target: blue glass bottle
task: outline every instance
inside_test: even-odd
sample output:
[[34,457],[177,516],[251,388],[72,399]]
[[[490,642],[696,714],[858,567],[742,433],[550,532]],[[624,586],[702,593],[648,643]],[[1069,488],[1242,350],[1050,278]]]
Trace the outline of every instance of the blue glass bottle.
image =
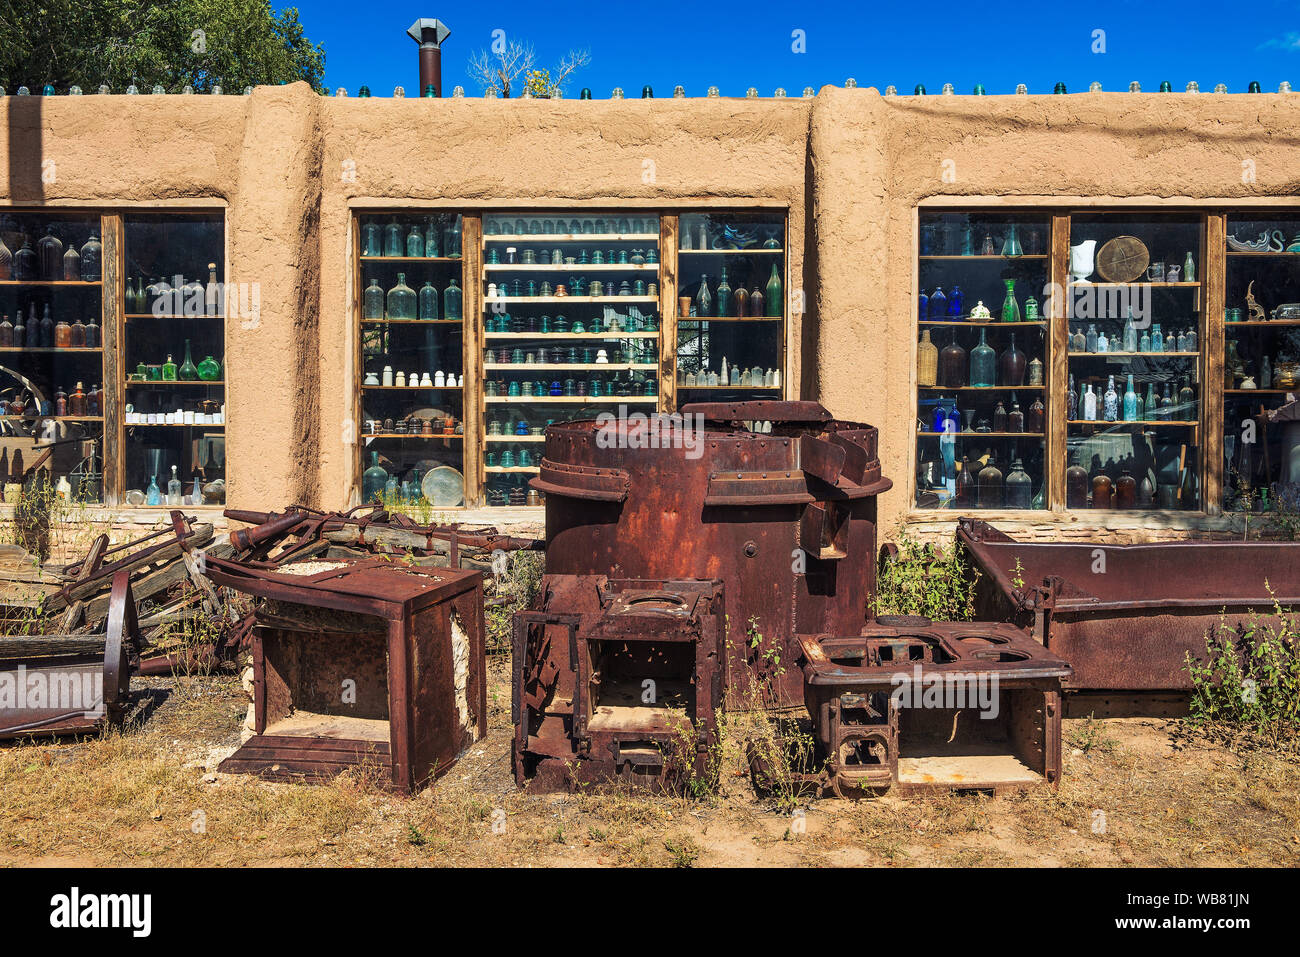
[[384,241],[383,256],[388,257],[402,257],[403,241],[400,227],[394,218],[384,230]]
[[954,319],[958,319],[962,317],[963,313],[963,295],[959,286],[954,285],[948,297],[948,303],[946,312],[948,317]]
[[458,286],[456,281],[453,277],[443,295],[444,301],[443,318],[450,320],[458,320],[462,318],[462,291]]
[[927,294],[922,290],[919,295],[918,302],[918,320],[925,321],[928,317],[928,302],[929,298]]
[[150,483],[146,495],[146,505],[151,506],[158,506],[162,504],[162,493],[156,481],[156,476],[151,476]]
[[418,318],[422,320],[436,320],[438,316],[438,292],[431,282],[427,281],[419,292],[418,309]]
[[949,414],[946,407],[947,399],[941,396],[937,401],[932,419],[931,431],[937,433],[942,433],[946,430],[945,425]]
[[1135,391],[1133,374],[1128,374],[1127,388],[1123,398],[1123,420],[1126,422],[1134,422],[1139,420],[1139,415],[1138,408],[1139,400]]
[[424,238],[416,225],[412,224],[410,231],[407,236],[406,241],[406,256],[410,258],[420,258],[424,257],[425,244]]
[[431,258],[440,258],[440,244],[441,231],[436,217],[431,217],[426,226],[424,244],[424,256]]
[[946,314],[947,298],[941,287],[936,287],[936,289],[929,299],[928,308],[928,317],[933,320],[942,320]]

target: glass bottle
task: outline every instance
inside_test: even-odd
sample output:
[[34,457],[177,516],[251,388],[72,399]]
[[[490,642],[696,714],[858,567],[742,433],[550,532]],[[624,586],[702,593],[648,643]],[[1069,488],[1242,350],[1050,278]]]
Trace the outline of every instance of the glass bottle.
[[1139,420],[1138,408],[1139,400],[1134,385],[1134,376],[1130,373],[1127,378],[1127,388],[1123,398],[1123,421],[1128,422],[1134,422]]
[[1131,306],[1127,313],[1123,334],[1122,347],[1123,351],[1132,353],[1138,351],[1138,335],[1136,327],[1134,323]]
[[[1181,417],[1186,420],[1193,421],[1199,419],[1199,412],[1196,406],[1195,394],[1189,380],[1184,378],[1179,392],[1178,403],[1182,410]],[[1260,388],[1267,388],[1268,386],[1261,384]],[[1264,361],[1267,362],[1267,356]]]
[[84,348],[86,343],[86,327],[79,316],[71,327],[69,340],[71,348]]
[[210,262],[208,266],[209,270],[209,280],[204,292],[206,316],[216,317],[222,314],[224,307],[225,293],[217,279],[215,262]]
[[965,508],[974,507],[976,503],[978,482],[975,469],[967,456],[963,455],[961,465],[956,478],[955,503],[959,508]]
[[67,281],[81,281],[81,274],[80,255],[75,246],[69,245],[62,258],[62,280]]
[[162,376],[162,381],[177,381],[177,367],[173,360],[172,355],[168,354],[166,362],[163,363],[161,372]]
[[198,372],[197,368],[192,361],[191,352],[191,340],[185,339],[185,347],[184,360],[177,372],[178,381],[194,381],[198,379]]
[[1090,484],[1087,470],[1080,465],[1076,464],[1068,467],[1066,471],[1066,503],[1068,508],[1085,508],[1088,504],[1088,497]]
[[999,434],[1008,432],[1008,416],[1004,405],[1002,401],[997,401],[992,417],[992,431]]
[[1123,469],[1120,477],[1115,483],[1113,504],[1115,509],[1131,509],[1135,507],[1137,496],[1137,483],[1128,469]]
[[1069,351],[1077,353],[1082,353],[1087,351],[1086,337],[1081,326],[1074,331],[1070,338],[1069,347]]
[[382,255],[382,238],[380,226],[373,219],[362,226],[361,255],[367,257],[377,257]]
[[783,287],[775,262],[771,270],[771,274],[766,289],[766,316],[770,318],[779,318],[783,316]]
[[382,499],[385,487],[389,479],[389,474],[379,463],[379,455],[378,451],[371,451],[371,465],[363,474],[362,485],[363,483],[362,496],[363,504],[369,504]]
[[415,319],[417,315],[416,293],[405,283],[405,273],[398,273],[398,283],[387,292],[387,318],[391,320]]
[[1103,331],[1097,335],[1096,353],[1106,353],[1110,351],[1110,343],[1108,338]]
[[1156,353],[1160,353],[1164,352],[1164,338],[1161,329],[1161,323],[1153,323],[1151,331],[1151,350]]
[[1090,324],[1085,339],[1086,352],[1095,354],[1098,350],[1098,336],[1095,324]]
[[438,316],[438,292],[431,282],[427,281],[419,292],[418,304],[419,320],[436,320]]
[[918,302],[918,321],[925,321],[929,318],[928,307],[928,296],[923,290],[919,293]]
[[445,256],[458,259],[461,255],[461,218],[458,214],[451,218],[451,224],[447,232],[445,247]]
[[1003,244],[1001,254],[1006,257],[1018,257],[1024,254],[1018,234],[1018,225],[1013,222],[1008,225],[1008,231]]
[[1014,332],[1010,337],[1010,345],[999,358],[999,377],[1002,385],[1019,387],[1024,385],[1026,366],[1026,355],[1016,347]]
[[410,231],[407,236],[406,240],[405,253],[408,258],[423,258],[425,254],[425,244],[423,235],[415,224],[412,224]]
[[1001,318],[1003,322],[1022,322],[1020,307],[1015,296],[1015,279],[1005,279],[1006,296],[1002,305]]
[[40,321],[40,325],[41,347],[48,348],[55,346],[55,324],[51,316],[50,310],[50,306],[47,302],[44,307],[43,317]]
[[1141,353],[1146,353],[1151,351],[1151,338],[1149,332],[1144,330],[1139,338],[1137,351]]
[[1016,396],[1013,392],[1012,397],[1012,407],[1007,416],[1007,431],[1014,433],[1023,433],[1025,430],[1025,416],[1020,406]]
[[948,296],[948,302],[946,313],[947,318],[952,319],[960,319],[964,314],[964,295],[958,285],[954,285],[951,290]]
[[55,395],[55,415],[61,417],[68,415],[68,398],[66,392],[61,388],[57,388]]
[[705,317],[712,316],[712,295],[709,289],[707,274],[702,274],[700,282],[694,300],[694,305],[697,317]]
[[69,415],[77,417],[84,417],[87,413],[87,399],[82,382],[78,381],[73,392],[68,398],[68,405]]
[[921,339],[917,351],[917,368],[918,386],[935,386],[937,382],[939,352],[936,346],[932,343],[930,329],[922,330]]
[[221,374],[221,367],[219,362],[213,356],[208,355],[196,366],[197,378],[201,381],[215,381],[219,379]]
[[462,290],[458,287],[456,279],[452,278],[443,294],[443,318],[447,320],[462,320]]
[[88,315],[85,325],[85,346],[88,348],[98,348],[101,346],[100,327],[96,320],[95,314],[93,312]]
[[1040,396],[1036,398],[1031,405],[1026,420],[1026,431],[1036,434],[1043,434],[1045,430],[1045,406]]
[[732,305],[732,290],[727,278],[727,274],[725,264],[721,269],[721,276],[716,289],[715,301],[716,315],[721,316],[730,316]]
[[1003,477],[1001,471],[996,468],[994,455],[990,454],[984,467],[978,474],[977,485],[977,507],[981,509],[996,509],[1003,507]]
[[1189,250],[1186,254],[1183,267],[1183,281],[1188,282],[1194,282],[1196,278],[1195,264],[1191,253]]
[[1198,340],[1197,333],[1194,327],[1188,329],[1186,337],[1186,350],[1190,352],[1194,352],[1198,351]]
[[402,257],[403,243],[401,229],[395,218],[384,228],[384,237],[383,256],[388,257]]
[[1092,384],[1089,383],[1085,385],[1086,391],[1083,397],[1082,410],[1083,412],[1082,421],[1097,421],[1097,396],[1093,389]]
[[1092,509],[1110,509],[1112,505],[1112,481],[1105,473],[1100,473],[1092,478]]
[[947,297],[941,287],[936,287],[935,291],[929,296],[927,307],[928,318],[931,320],[941,320],[945,318],[947,313]]
[[37,252],[39,261],[40,279],[45,280],[60,280],[62,273],[62,263],[64,247],[62,241],[53,235],[53,226],[47,226],[46,235],[37,242]]
[[986,329],[980,328],[980,343],[970,352],[970,372],[969,381],[971,387],[992,387],[996,385],[996,366],[997,362],[995,351],[986,343]]
[[12,277],[15,281],[33,281],[40,279],[40,262],[39,257],[35,250],[31,247],[29,239],[25,238],[23,244],[13,255]]
[[13,344],[15,348],[24,348],[27,344],[27,327],[23,320],[22,311],[20,307],[16,313],[16,320],[13,329]]
[[1007,475],[1005,481],[1005,507],[1012,509],[1030,509],[1032,500],[1032,478],[1024,471],[1021,458],[1017,457],[1013,462],[1012,470]]
[[89,416],[98,416],[102,414],[103,400],[103,393],[98,383],[92,385],[91,389],[86,395],[86,411]]
[[1037,357],[1035,357],[1028,363],[1026,383],[1031,386],[1042,386],[1044,383],[1044,367],[1042,361]]
[[9,315],[5,314],[0,322],[0,348],[9,347],[14,347],[14,328],[13,324],[10,320]]
[[1119,415],[1119,397],[1115,387],[1114,375],[1109,375],[1107,389],[1103,397],[1103,412],[1104,420],[1108,422],[1118,421]]
[[426,224],[424,243],[425,256],[429,258],[441,258],[441,229],[439,224],[438,217],[430,217]]
[[1160,401],[1160,418],[1163,420],[1169,420],[1173,419],[1175,402],[1171,393],[1171,385],[1167,381],[1164,386],[1164,391]]
[[177,466],[172,464],[171,469],[172,474],[167,486],[167,505],[173,507],[182,505],[182,485],[177,474]]
[[13,253],[5,243],[2,236],[0,236],[0,281],[9,280],[13,278],[12,270],[13,266]]
[[146,505],[153,507],[159,506],[163,503],[161,491],[157,485],[156,476],[151,476],[149,486],[146,493]]
[[1154,383],[1149,381],[1143,404],[1145,419],[1142,421],[1149,421],[1159,419],[1158,404],[1158,399],[1156,395]]
[[763,292],[756,284],[750,291],[748,299],[749,309],[749,315],[752,317],[761,317],[765,315],[765,302]]
[[1077,421],[1078,417],[1079,398],[1076,388],[1075,378],[1073,374],[1070,374],[1068,380],[1068,388],[1066,398],[1066,417],[1068,421]]
[[967,384],[967,370],[968,366],[966,350],[957,344],[955,332],[952,340],[939,354],[937,385],[947,388],[964,388]]
[[385,297],[384,292],[373,276],[363,294],[363,318],[369,320],[380,320],[384,319]]

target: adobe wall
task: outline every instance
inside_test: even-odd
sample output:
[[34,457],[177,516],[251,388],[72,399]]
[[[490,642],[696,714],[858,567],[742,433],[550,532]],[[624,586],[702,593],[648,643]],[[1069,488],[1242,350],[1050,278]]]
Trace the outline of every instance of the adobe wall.
[[[330,508],[346,506],[351,474],[352,209],[391,206],[494,208],[777,204],[790,207],[791,275],[803,277],[808,312],[792,321],[790,382],[797,395],[880,427],[883,466],[896,485],[879,503],[885,530],[907,518],[913,452],[915,208],[936,201],[994,204],[1000,197],[1058,204],[1249,201],[1295,196],[1300,182],[1300,95],[1089,94],[1076,96],[882,97],[873,89],[825,88],[813,99],[669,99],[624,101],[326,98],[297,85],[257,88],[251,96],[9,97],[0,100],[0,204],[118,207],[137,204],[213,202],[227,206],[228,279],[261,284],[261,320],[228,322],[226,366],[230,504],[249,508],[278,507],[291,499]],[[1055,538],[1088,516],[1026,523],[1027,534]],[[1255,182],[1243,183],[1242,160],[1254,161]],[[943,535],[946,523],[919,524],[923,534]]]

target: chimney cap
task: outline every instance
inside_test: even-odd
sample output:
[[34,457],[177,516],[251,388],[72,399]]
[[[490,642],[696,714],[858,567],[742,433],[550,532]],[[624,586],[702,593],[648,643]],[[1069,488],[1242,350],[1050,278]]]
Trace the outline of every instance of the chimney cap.
[[438,19],[430,18],[418,18],[406,32],[418,43],[431,43],[436,49],[450,34],[450,29]]

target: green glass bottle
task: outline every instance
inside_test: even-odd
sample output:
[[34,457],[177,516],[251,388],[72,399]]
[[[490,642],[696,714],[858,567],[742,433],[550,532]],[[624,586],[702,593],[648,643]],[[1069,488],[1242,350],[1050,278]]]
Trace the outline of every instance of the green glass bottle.
[[728,282],[725,264],[721,272],[721,277],[715,292],[716,302],[716,314],[721,317],[730,315],[732,295],[732,290]]
[[1001,318],[1003,322],[1021,322],[1021,314],[1019,305],[1015,297],[1015,279],[1010,279],[1004,280],[1006,291],[1006,296],[1002,305]]
[[462,318],[462,291],[453,277],[443,293],[444,306],[443,311],[443,318],[449,320],[458,320]]
[[776,264],[772,266],[771,275],[766,287],[766,317],[779,318],[783,316],[783,288]]
[[187,339],[185,342],[185,358],[179,369],[177,374],[180,381],[195,381],[198,377],[198,371],[191,358],[191,342]]
[[177,367],[173,360],[172,356],[169,354],[166,361],[161,368],[162,381],[177,381]]
[[387,294],[387,318],[391,320],[408,319],[415,319],[417,315],[417,294],[405,282],[405,273],[398,273],[398,282]]
[[363,485],[362,496],[363,504],[369,504],[382,499],[386,485],[389,479],[389,474],[379,463],[379,455],[378,451],[371,451],[371,465],[363,475]]
[[220,378],[221,372],[221,368],[220,364],[213,356],[209,355],[203,361],[198,364],[197,371],[198,378],[203,381],[214,381]]

